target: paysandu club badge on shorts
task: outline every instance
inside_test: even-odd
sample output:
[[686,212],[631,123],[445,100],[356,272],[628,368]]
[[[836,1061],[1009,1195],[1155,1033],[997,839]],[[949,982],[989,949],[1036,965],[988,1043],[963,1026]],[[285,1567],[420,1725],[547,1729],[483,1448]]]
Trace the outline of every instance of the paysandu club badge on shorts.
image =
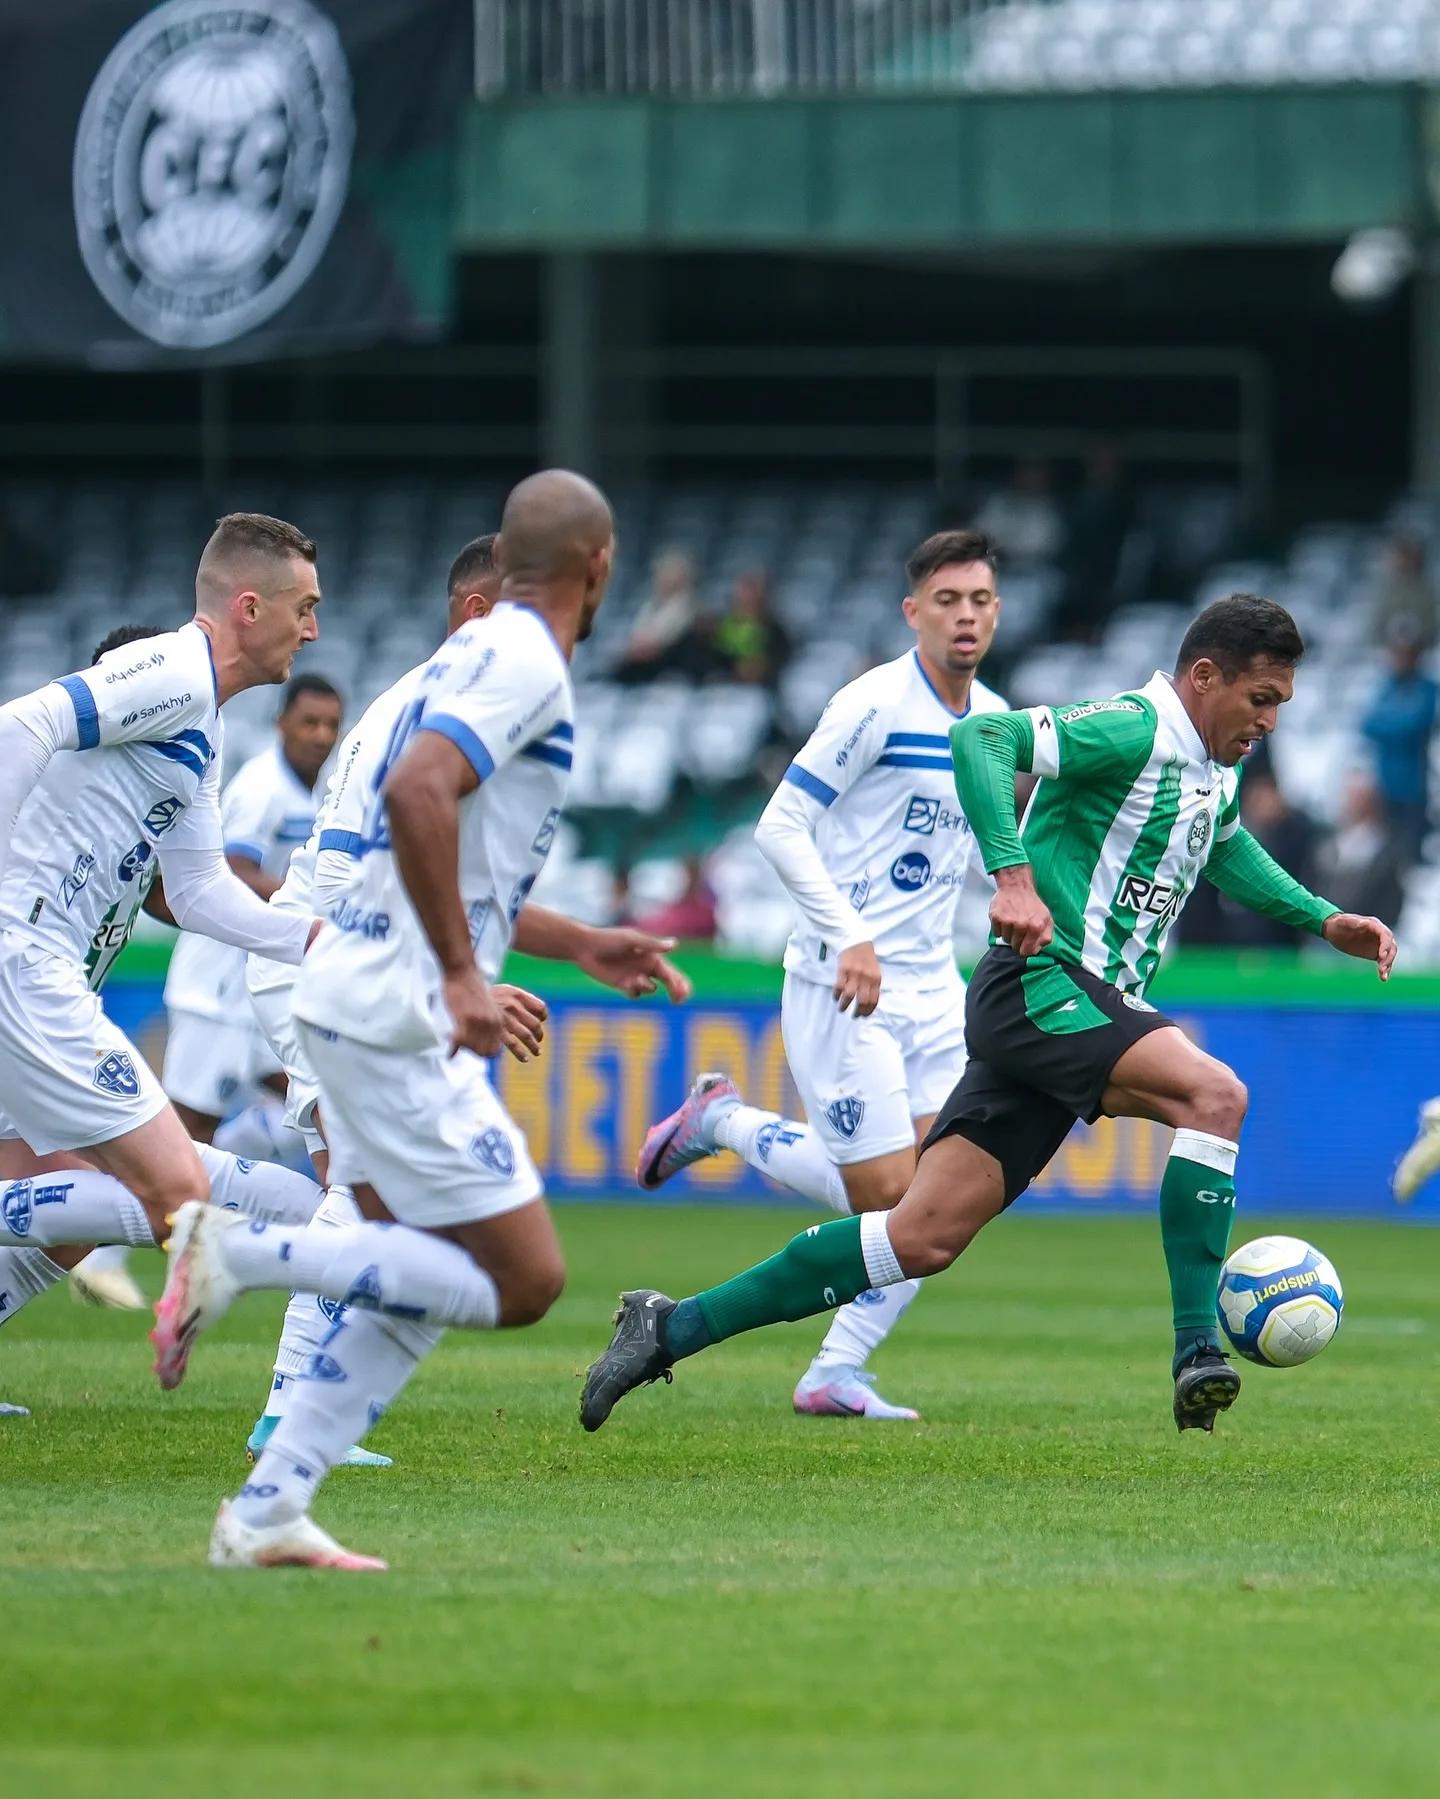
[[231,341],[272,318],[310,279],[332,235],[346,197],[354,132],[350,77],[337,30],[308,0],[251,0],[242,8],[207,0],[170,0],[142,17],[116,44],[91,85],[73,147],[73,193],[79,248],[89,274],[107,303],[134,330],[163,346],[202,351]]

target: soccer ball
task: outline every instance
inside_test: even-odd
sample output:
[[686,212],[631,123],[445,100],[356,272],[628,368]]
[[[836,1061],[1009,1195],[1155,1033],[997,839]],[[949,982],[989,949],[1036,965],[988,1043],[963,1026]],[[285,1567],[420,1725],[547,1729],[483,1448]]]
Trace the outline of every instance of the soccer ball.
[[1338,1331],[1343,1313],[1343,1288],[1334,1266],[1317,1249],[1302,1240],[1285,1236],[1268,1236],[1253,1241],[1232,1252],[1222,1270],[1217,1306],[1220,1325],[1233,1348],[1250,1361],[1276,1367],[1296,1366],[1318,1355]]

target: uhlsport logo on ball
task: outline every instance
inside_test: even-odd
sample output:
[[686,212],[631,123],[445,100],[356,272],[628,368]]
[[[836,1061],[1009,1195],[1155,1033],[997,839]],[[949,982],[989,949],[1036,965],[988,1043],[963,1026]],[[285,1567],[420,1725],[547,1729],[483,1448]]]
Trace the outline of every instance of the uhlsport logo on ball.
[[338,35],[331,21],[304,0],[253,0],[241,9],[206,0],[170,0],[147,14],[120,40],[95,77],[82,113],[74,147],[73,194],[79,249],[92,280],[115,312],[139,333],[168,348],[207,349],[230,341],[270,319],[298,292],[318,264],[344,204],[354,132],[349,75]]
[[1234,1250],[1223,1267],[1218,1298],[1219,1320],[1227,1338],[1241,1355],[1254,1362],[1277,1367],[1295,1366],[1314,1357],[1331,1341],[1339,1327],[1343,1312],[1343,1288],[1335,1268],[1323,1254],[1301,1239],[1269,1235]]

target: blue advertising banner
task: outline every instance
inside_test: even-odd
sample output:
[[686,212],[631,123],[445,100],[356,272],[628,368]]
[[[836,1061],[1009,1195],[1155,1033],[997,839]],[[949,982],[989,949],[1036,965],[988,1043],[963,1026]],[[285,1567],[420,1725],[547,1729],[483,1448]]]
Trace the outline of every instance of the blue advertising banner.
[[[1397,1207],[1388,1190],[1391,1168],[1413,1133],[1418,1105],[1440,1089],[1440,1010],[1414,1007],[1335,1008],[1193,1005],[1174,1009],[1178,1020],[1202,1046],[1231,1065],[1250,1088],[1251,1103],[1237,1179],[1242,1211],[1383,1216],[1440,1221],[1440,1179],[1409,1208]],[[635,1154],[649,1124],[677,1104],[697,1072],[715,1067],[728,1071],[753,1103],[794,1116],[798,1109],[774,1005],[741,999],[697,1001],[683,1008],[611,1001],[598,994],[594,1001],[555,997],[543,1058],[523,1067],[506,1058],[496,1077],[506,1105],[524,1132],[553,1197],[583,1200],[641,1197],[634,1181]],[[1094,1128],[1077,1127],[1042,1180],[1019,1203],[1028,1208],[1072,1212],[1153,1207],[1169,1132],[1136,1120],[1102,1120]],[[730,1154],[698,1165],[664,1189],[660,1199],[712,1198],[764,1203],[781,1192]],[[145,982],[113,985],[105,997],[110,1012],[157,1063],[164,1021],[158,986]]]

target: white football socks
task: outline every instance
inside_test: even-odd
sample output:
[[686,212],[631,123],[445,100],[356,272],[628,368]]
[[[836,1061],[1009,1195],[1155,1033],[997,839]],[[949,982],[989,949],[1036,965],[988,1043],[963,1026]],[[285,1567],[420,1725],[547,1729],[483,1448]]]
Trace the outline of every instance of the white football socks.
[[894,1284],[868,1290],[838,1310],[811,1367],[813,1375],[830,1375],[843,1368],[856,1369],[863,1367],[869,1356],[889,1334],[920,1290],[920,1278],[906,1278]]
[[[92,1169],[66,1169],[9,1182],[0,1187],[0,1244],[46,1248],[72,1244],[154,1246],[154,1237],[141,1202],[114,1177]],[[210,1180],[213,1204],[268,1221],[303,1224],[312,1217],[324,1192],[313,1180],[273,1163],[246,1162],[208,1145],[195,1145]]]
[[[288,1305],[274,1364],[275,1378],[265,1408],[265,1416],[280,1417],[287,1411],[295,1380],[302,1374],[334,1324],[344,1315],[344,1308],[332,1299],[321,1300],[311,1293],[294,1292]],[[338,1185],[328,1189],[311,1223],[315,1226],[330,1228],[364,1222],[348,1186]]]
[[325,1192],[313,1179],[272,1161],[249,1160],[213,1146],[196,1143],[196,1148],[210,1180],[212,1204],[270,1222],[290,1224],[305,1224],[315,1215]]
[[730,1108],[714,1126],[715,1142],[741,1156],[750,1166],[810,1200],[845,1216],[852,1211],[839,1169],[830,1160],[816,1132],[810,1126],[761,1109],[742,1104]]
[[37,1248],[0,1248],[0,1325],[7,1323],[31,1300],[61,1281],[66,1270]]
[[217,1240],[229,1273],[245,1289],[293,1289],[362,1308],[433,1324],[475,1329],[496,1329],[501,1308],[495,1282],[459,1246],[423,1231],[394,1224],[361,1223],[340,1227],[302,1229],[257,1223],[227,1230]]
[[44,1248],[74,1244],[120,1244],[153,1248],[155,1239],[141,1202],[116,1179],[93,1170],[68,1169],[9,1182],[0,1189],[0,1244]]
[[308,1510],[317,1486],[331,1467],[373,1427],[442,1334],[441,1328],[356,1310],[334,1326],[307,1373],[293,1384],[287,1409],[233,1506],[236,1517],[250,1528],[268,1528],[298,1518]]

